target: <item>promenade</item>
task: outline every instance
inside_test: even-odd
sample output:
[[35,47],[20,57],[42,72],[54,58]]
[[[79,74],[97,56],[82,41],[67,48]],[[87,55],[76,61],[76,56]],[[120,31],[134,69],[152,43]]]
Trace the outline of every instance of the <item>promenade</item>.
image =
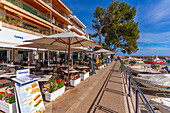
[[110,113],[125,113],[124,98],[124,93],[122,87],[122,81],[121,74],[119,70],[120,65],[119,61],[115,62],[114,60],[110,65],[100,70],[96,70],[97,73],[95,75],[91,76],[86,80],[81,82],[79,85],[74,88],[67,90],[63,95],[52,102],[45,102],[46,112],[47,113],[101,113],[105,112]]

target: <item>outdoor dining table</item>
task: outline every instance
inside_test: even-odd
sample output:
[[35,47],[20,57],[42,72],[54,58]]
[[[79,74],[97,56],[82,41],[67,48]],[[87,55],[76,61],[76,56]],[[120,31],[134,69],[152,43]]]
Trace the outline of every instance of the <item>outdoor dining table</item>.
[[88,69],[90,67],[86,66],[77,66],[78,69]]
[[60,68],[63,68],[61,69],[66,70],[68,67],[68,65],[64,66],[66,65],[61,65]]
[[38,79],[38,82],[46,82],[53,76],[51,75],[37,75],[41,78]]
[[89,69],[89,67],[87,66],[77,66],[77,69],[83,71],[85,69]]
[[53,68],[48,68],[50,67],[46,68],[41,68],[41,72],[42,71],[45,73],[43,74],[47,74],[51,71],[53,71]]
[[42,71],[48,71],[46,70],[51,71],[54,69],[52,68],[41,68]]
[[53,76],[51,75],[38,75],[40,78],[38,80],[40,87],[41,92],[42,90],[42,89],[45,83],[49,81],[49,79]]
[[[73,74],[74,73],[79,73],[79,71],[74,69],[70,69],[69,72],[69,73]],[[67,74],[68,72],[68,70],[63,70],[63,72]]]
[[56,64],[50,64],[47,66],[52,67],[56,67]]
[[0,74],[0,78],[6,78],[15,77],[17,75],[13,73],[5,73],[1,75]]
[[25,69],[31,69],[35,68],[35,66],[24,66]]
[[[79,73],[79,71],[74,69],[70,69],[69,71],[70,77],[69,75],[69,80],[71,80],[71,76],[76,73]],[[62,71],[66,74],[68,74],[68,70],[64,70]],[[68,80],[68,82],[69,82],[69,81]]]

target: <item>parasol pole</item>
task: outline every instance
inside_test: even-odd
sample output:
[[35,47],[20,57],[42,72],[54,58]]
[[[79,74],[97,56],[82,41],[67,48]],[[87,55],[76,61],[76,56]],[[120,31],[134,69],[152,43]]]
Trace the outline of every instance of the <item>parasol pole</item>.
[[70,59],[70,36],[69,38],[69,42],[68,45],[69,43],[68,48],[68,87],[69,85],[69,71],[70,65],[69,67]]
[[48,50],[48,67],[50,63],[49,60],[49,48]]

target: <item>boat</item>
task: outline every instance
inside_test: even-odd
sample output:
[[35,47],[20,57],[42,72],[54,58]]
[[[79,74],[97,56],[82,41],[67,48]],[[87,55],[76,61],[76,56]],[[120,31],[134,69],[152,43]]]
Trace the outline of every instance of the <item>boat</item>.
[[135,66],[137,67],[129,66],[130,69],[129,69],[131,73],[135,74],[142,73],[162,73],[158,70],[154,69],[143,66],[137,66],[139,67]]
[[158,108],[160,109],[158,110],[162,113],[170,113],[170,98],[169,98],[157,97],[159,98],[154,98],[150,100],[150,103],[153,104]]
[[144,61],[146,64],[153,64],[153,65],[157,64],[164,65],[164,62],[157,57],[155,58],[157,59],[152,59]]
[[139,77],[134,77],[134,78],[136,81],[144,86],[151,88],[156,89],[160,91],[163,91],[170,92],[170,74],[164,74],[156,75],[158,74],[155,74],[151,75],[147,75]]
[[151,76],[170,76],[170,74],[162,74],[164,73],[156,74],[142,74],[141,73],[137,74],[138,77],[142,77]]
[[137,59],[136,63],[140,64],[144,64],[144,63],[143,59]]

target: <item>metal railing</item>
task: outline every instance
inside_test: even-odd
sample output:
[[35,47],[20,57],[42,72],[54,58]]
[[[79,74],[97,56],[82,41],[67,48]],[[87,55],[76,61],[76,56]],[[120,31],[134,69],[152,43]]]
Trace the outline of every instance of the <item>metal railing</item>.
[[44,20],[49,21],[47,22],[51,22],[50,16],[49,18],[46,14],[45,14],[30,6],[20,0],[8,0],[6,1],[10,2],[15,5],[33,14],[43,19]]
[[133,85],[133,89],[134,87],[136,91],[136,96],[135,99],[136,97],[135,105],[136,103],[135,109],[135,113],[139,113],[139,96],[146,109],[148,113],[155,113],[155,112],[148,100],[147,100],[145,96],[137,84],[133,77],[129,71],[129,69],[124,65],[122,61],[121,62],[121,69],[123,73],[124,79],[125,77],[125,83],[128,87],[128,96],[131,97],[132,97],[131,91],[132,87],[131,85]]

